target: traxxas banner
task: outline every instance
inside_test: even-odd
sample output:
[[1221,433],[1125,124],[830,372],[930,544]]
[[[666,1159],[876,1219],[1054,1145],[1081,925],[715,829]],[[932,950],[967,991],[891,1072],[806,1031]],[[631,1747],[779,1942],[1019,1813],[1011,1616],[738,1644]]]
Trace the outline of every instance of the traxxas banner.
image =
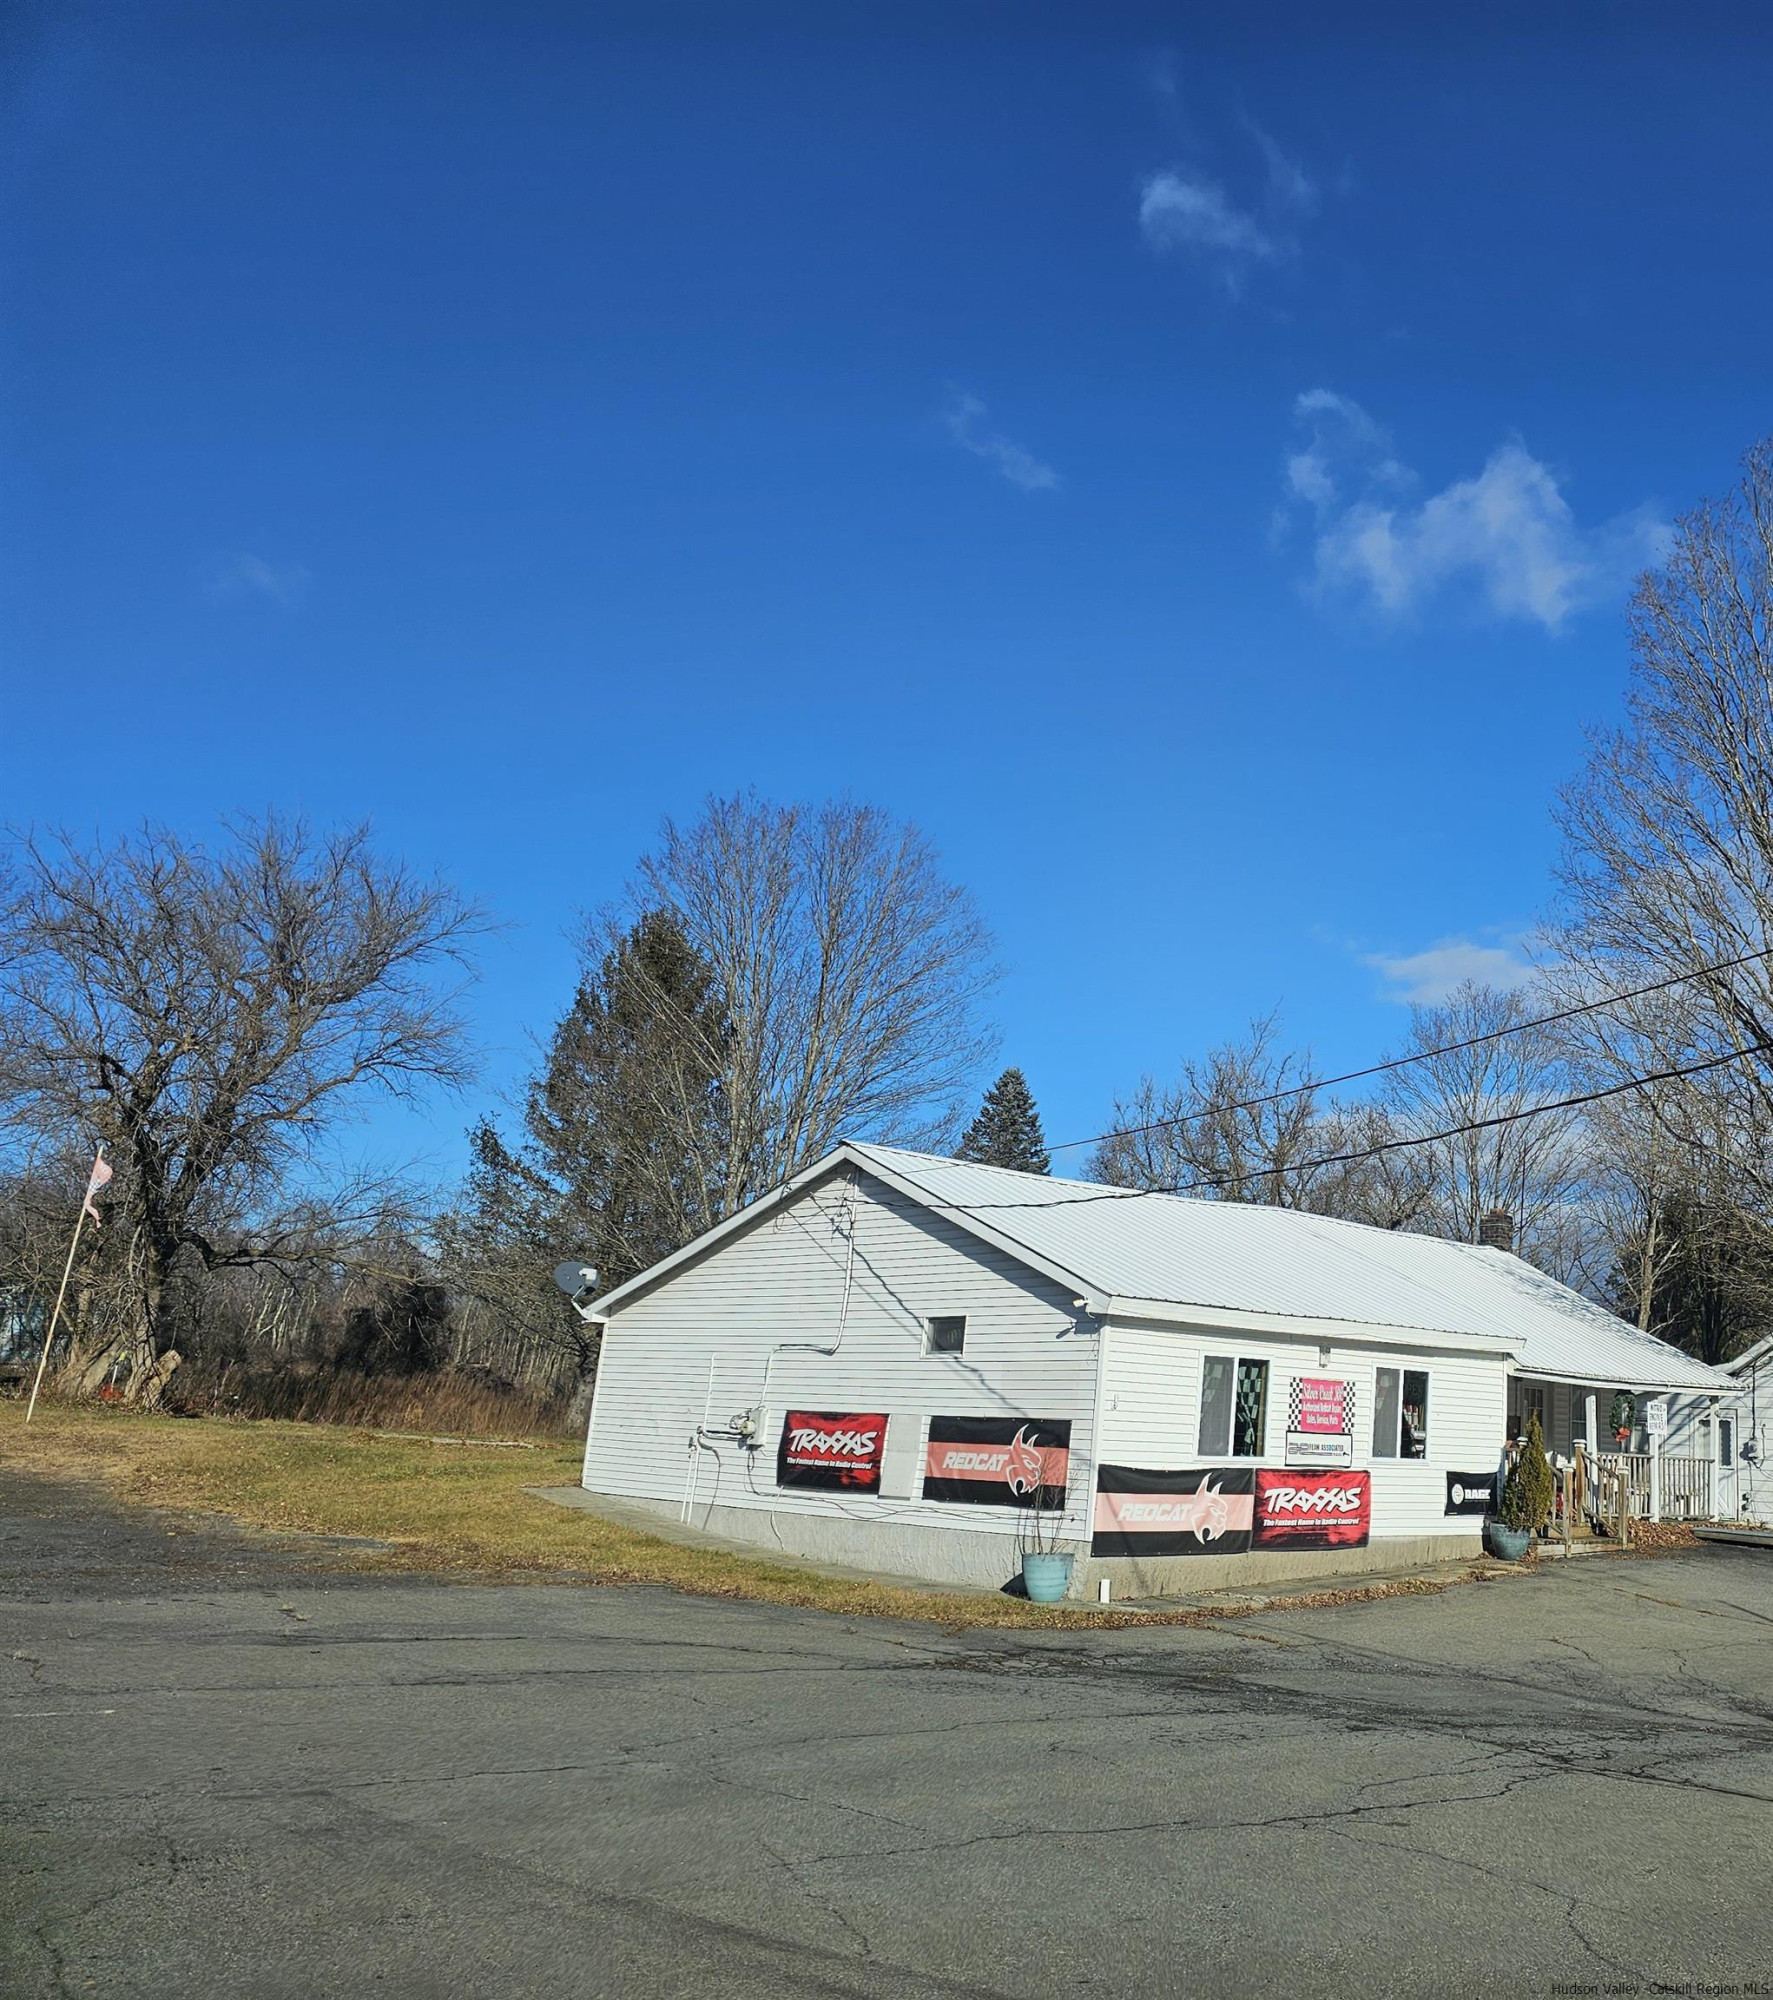
[[931,1418],[922,1493],[929,1500],[1030,1508],[1037,1504],[1055,1510],[1064,1506],[1069,1466],[1070,1420],[992,1419],[935,1416]]
[[1255,1549],[1302,1549],[1365,1546],[1370,1538],[1370,1475],[1365,1471],[1312,1472],[1263,1470],[1256,1473],[1253,1542]]
[[1169,1471],[1103,1465],[1098,1472],[1091,1551],[1096,1557],[1125,1556],[1132,1557],[1243,1553],[1251,1546],[1254,1476],[1250,1469],[1212,1469]]
[[790,1410],[785,1416],[778,1452],[777,1485],[878,1493],[887,1422],[885,1414],[837,1414]]

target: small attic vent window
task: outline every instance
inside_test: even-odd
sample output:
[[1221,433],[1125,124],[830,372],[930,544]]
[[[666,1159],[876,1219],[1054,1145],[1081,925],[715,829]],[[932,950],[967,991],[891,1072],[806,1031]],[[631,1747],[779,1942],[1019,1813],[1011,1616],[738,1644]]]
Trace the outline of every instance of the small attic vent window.
[[960,1354],[964,1348],[967,1321],[964,1315],[931,1317],[926,1323],[925,1352],[931,1354]]

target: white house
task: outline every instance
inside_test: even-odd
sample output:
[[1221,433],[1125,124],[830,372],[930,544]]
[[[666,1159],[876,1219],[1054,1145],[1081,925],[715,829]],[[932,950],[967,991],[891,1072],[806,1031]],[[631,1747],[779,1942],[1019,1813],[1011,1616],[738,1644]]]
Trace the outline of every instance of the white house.
[[1733,1404],[1717,1412],[1720,1501],[1717,1511],[1720,1519],[1738,1519],[1759,1524],[1773,1524],[1773,1335],[1768,1335],[1726,1364],[1726,1371],[1738,1385]]
[[1061,1545],[1078,1554],[1075,1593],[1111,1575],[1117,1595],[1308,1572],[1385,1567],[1476,1551],[1506,1438],[1538,1406],[1551,1450],[1593,1449],[1620,1388],[1642,1401],[1674,1392],[1711,1406],[1736,1383],[1614,1317],[1504,1251],[1379,1230],[1287,1210],[1144,1194],[851,1143],[593,1305],[605,1328],[584,1462],[584,1487],[769,1548],[927,1579],[999,1586],[1014,1574],[1032,1513],[1060,1511]]

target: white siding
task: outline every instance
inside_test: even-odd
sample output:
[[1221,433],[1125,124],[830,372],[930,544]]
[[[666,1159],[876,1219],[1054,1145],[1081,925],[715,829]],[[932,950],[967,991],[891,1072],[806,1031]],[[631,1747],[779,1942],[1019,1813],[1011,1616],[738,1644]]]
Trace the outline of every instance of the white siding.
[[[1071,1528],[1083,1533],[1094,1464],[1092,1426],[1099,1345],[1093,1322],[1073,1311],[1070,1294],[989,1247],[941,1214],[916,1207],[867,1175],[858,1180],[853,1286],[841,1346],[835,1356],[781,1348],[784,1342],[836,1343],[844,1294],[845,1242],[840,1225],[847,1185],[840,1175],[820,1182],[616,1311],[605,1332],[586,1451],[584,1483],[591,1492],[680,1503],[687,1488],[693,1432],[764,1400],[762,1447],[753,1453],[725,1440],[700,1456],[695,1489],[697,1513],[712,1504],[1014,1534],[1018,1510],[777,1488],[776,1449],[786,1408],[889,1413],[888,1458],[902,1449],[907,1430],[917,1433],[915,1493],[921,1489],[921,1434],[931,1414],[1071,1421]],[[925,1355],[924,1320],[958,1312],[968,1317],[963,1355]]]
[[[1296,1375],[1343,1376],[1356,1385],[1354,1463],[1372,1471],[1373,1538],[1478,1533],[1475,1519],[1445,1516],[1447,1471],[1483,1472],[1495,1468],[1501,1454],[1506,1421],[1504,1364],[1501,1357],[1334,1341],[1329,1362],[1320,1365],[1316,1342],[1117,1324],[1105,1331],[1100,1457],[1107,1463],[1168,1470],[1219,1464],[1283,1467],[1289,1381]],[[1198,1434],[1202,1357],[1210,1352],[1271,1362],[1265,1456],[1255,1462],[1201,1456]],[[1374,1375],[1379,1366],[1428,1370],[1429,1384],[1427,1458],[1417,1461],[1372,1458]]]
[[1719,1405],[1719,1398],[1671,1395],[1667,1399],[1670,1405],[1668,1430],[1662,1442],[1662,1450],[1669,1455],[1710,1459],[1715,1456],[1715,1438],[1712,1426],[1713,1413]]

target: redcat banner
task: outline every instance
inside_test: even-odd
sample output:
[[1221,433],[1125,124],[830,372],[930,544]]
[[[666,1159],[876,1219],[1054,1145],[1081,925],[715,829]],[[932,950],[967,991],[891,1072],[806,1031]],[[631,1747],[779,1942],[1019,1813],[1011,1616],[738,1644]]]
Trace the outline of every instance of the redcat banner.
[[1369,1541],[1371,1513],[1370,1476],[1366,1471],[1315,1472],[1262,1470],[1256,1473],[1252,1546],[1256,1549],[1303,1549],[1365,1546]]
[[1244,1553],[1251,1545],[1255,1473],[1250,1469],[1153,1470],[1104,1465],[1098,1471],[1091,1552],[1096,1557],[1132,1557]]
[[878,1493],[887,1421],[886,1414],[823,1413],[792,1410],[786,1413],[778,1452],[777,1485]]
[[930,1422],[922,1496],[927,1500],[1006,1506],[1032,1507],[1039,1489],[1044,1507],[1056,1509],[1064,1505],[1069,1465],[1070,1420],[992,1419],[934,1416]]

